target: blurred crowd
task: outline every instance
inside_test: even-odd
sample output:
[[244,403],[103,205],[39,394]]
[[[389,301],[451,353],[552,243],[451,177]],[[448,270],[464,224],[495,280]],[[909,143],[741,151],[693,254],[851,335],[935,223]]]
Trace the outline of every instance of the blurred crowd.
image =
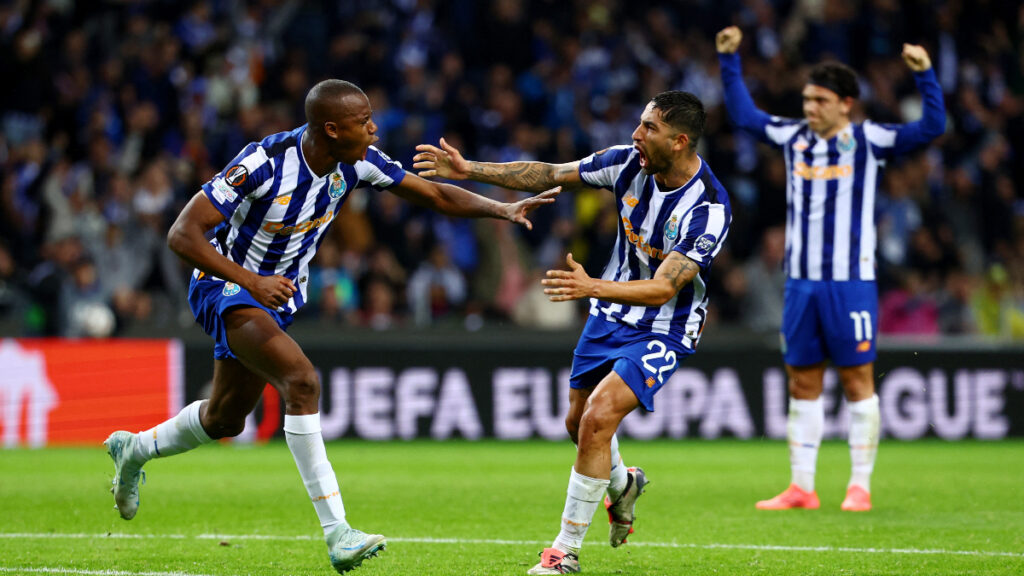
[[[781,155],[732,128],[725,112],[714,41],[715,31],[734,23],[746,33],[741,50],[747,83],[761,109],[781,116],[801,116],[800,92],[809,66],[828,58],[844,61],[860,72],[862,98],[854,117],[901,123],[919,118],[921,102],[900,54],[903,41],[926,46],[947,100],[948,133],[926,150],[888,164],[878,204],[881,331],[888,334],[977,334],[1024,339],[1024,4],[1002,0],[406,0],[207,0],[1,0],[0,10],[0,261],[0,319],[23,335],[108,335],[139,325],[190,325],[185,296],[190,271],[165,247],[165,232],[184,204],[248,142],[303,124],[304,93],[321,78],[336,77],[360,84],[371,100],[383,150],[411,170],[415,145],[444,137],[472,160],[570,162],[611,145],[629,144],[641,111],[652,95],[669,88],[695,92],[708,108],[707,131],[699,150],[731,193],[735,218],[729,240],[714,265],[711,310],[715,322],[771,334],[781,322],[786,174]],[[538,285],[544,270],[563,266],[567,251],[598,276],[614,242],[617,219],[611,194],[595,190],[564,194],[554,206],[535,212],[533,231],[493,220],[457,221],[416,208],[390,194],[362,188],[344,206],[312,268],[309,304],[297,321],[385,329],[452,324],[475,330],[490,322],[554,329],[578,325],[583,306],[547,303]],[[504,200],[518,193],[467,183],[475,191]]]

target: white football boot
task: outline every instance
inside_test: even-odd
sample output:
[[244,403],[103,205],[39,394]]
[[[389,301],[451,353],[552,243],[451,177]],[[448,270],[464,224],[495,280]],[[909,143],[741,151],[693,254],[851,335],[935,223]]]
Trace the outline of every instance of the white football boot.
[[347,523],[342,523],[333,530],[326,538],[331,564],[340,575],[359,566],[364,560],[376,556],[387,547],[384,536],[374,534],[368,535],[359,530],[352,528]]
[[141,465],[135,463],[132,458],[138,440],[135,434],[125,431],[115,431],[103,442],[115,465],[115,472],[112,482],[111,492],[114,496],[116,507],[123,519],[130,520],[135,516],[139,505],[139,482],[145,483],[145,474],[141,469]]

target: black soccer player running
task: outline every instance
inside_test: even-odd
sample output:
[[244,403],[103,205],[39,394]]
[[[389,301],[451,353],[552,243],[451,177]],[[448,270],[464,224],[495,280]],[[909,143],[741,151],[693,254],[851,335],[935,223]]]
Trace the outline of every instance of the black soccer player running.
[[286,439],[323,530],[332,566],[341,573],[353,568],[385,547],[384,536],[364,533],[348,525],[337,478],[328,459],[321,432],[319,410],[320,380],[312,364],[286,330],[307,296],[308,265],[338,210],[353,189],[368,184],[450,216],[503,218],[530,227],[526,216],[535,209],[554,200],[556,189],[510,204],[496,202],[453,185],[435,183],[406,172],[372,144],[378,140],[369,102],[362,90],[345,80],[325,80],[312,88],[305,99],[306,124],[294,130],[273,135],[247,146],[225,169],[202,187],[180,214],[167,235],[170,248],[195,268],[187,297],[196,320],[214,340],[214,371],[211,397],[186,406],[178,415],[140,434],[117,430],[104,442],[116,466],[112,491],[121,517],[132,520],[138,510],[142,466],[150,459],[180,454],[216,439],[239,435],[268,382],[279,391],[285,402],[284,430]]

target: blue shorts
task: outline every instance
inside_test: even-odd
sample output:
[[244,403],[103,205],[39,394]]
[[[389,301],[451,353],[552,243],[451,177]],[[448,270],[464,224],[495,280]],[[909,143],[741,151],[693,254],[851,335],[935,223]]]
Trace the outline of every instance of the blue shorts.
[[214,359],[236,358],[228,344],[223,315],[231,309],[239,307],[253,307],[266,311],[284,331],[293,322],[292,314],[282,314],[258,303],[247,290],[236,284],[204,275],[198,280],[194,274],[190,283],[188,296],[190,307],[197,323],[201,325],[206,333],[215,340]]
[[801,279],[787,279],[785,290],[783,319],[781,331],[784,360],[790,366],[804,366],[816,364],[828,358],[836,365],[841,367],[856,366],[873,362],[876,357],[876,341],[878,325],[878,299],[876,283],[872,281],[813,281]]
[[611,370],[619,375],[634,393],[645,410],[654,412],[654,396],[668,380],[682,361],[694,352],[682,344],[680,337],[659,334],[638,330],[627,325],[609,321],[600,316],[589,316],[574,353],[570,382],[570,388],[582,389],[595,387]]

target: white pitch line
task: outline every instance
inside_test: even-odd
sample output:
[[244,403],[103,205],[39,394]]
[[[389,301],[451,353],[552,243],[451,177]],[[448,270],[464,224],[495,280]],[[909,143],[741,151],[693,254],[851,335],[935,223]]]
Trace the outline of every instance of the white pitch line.
[[[902,548],[866,548],[819,546],[794,546],[714,543],[705,544],[666,542],[629,542],[630,547],[644,547],[686,549],[725,549],[767,551],[820,552],[890,554],[949,555],[984,556],[1024,558],[1024,553],[992,551],[924,549]],[[455,544],[527,545],[547,545],[549,541],[468,539],[404,538],[388,538],[388,542]]]
[[[753,544],[654,542],[630,542],[629,547],[643,547],[681,549],[712,549],[789,552],[817,552],[916,555],[943,555],[962,556],[1024,558],[1024,553],[1000,551],[900,548],[867,548],[824,546],[761,545]],[[65,533],[0,533],[0,539],[178,539],[226,540],[307,541],[320,540],[320,536],[302,535],[293,536],[260,534],[201,534],[190,536],[181,534]],[[521,540],[487,539],[396,537],[387,537],[388,541],[394,543],[438,544],[467,544],[533,546],[550,544],[548,540]],[[128,574],[152,574],[169,575],[178,573],[123,573]],[[105,576],[109,572],[95,572]]]
[[0,566],[0,573],[4,573],[25,574],[29,573],[40,574],[59,574],[93,576],[207,576],[202,574],[182,572],[154,572],[150,571],[136,572],[113,570],[91,570],[64,568],[34,567],[8,567]]

